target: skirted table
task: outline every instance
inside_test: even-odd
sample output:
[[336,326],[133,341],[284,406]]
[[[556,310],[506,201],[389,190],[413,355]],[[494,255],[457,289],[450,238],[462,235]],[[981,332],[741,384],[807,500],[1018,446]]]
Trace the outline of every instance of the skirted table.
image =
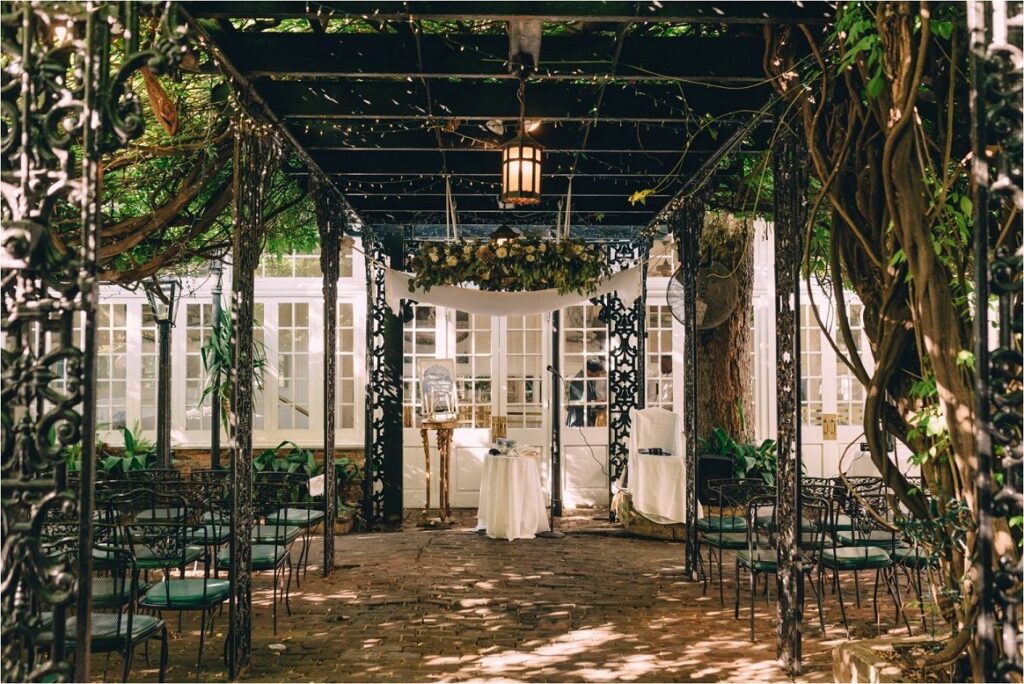
[[488,537],[496,539],[503,538],[511,541],[517,539],[533,539],[538,533],[550,531],[546,512],[537,457],[531,456],[487,455],[484,460],[481,480],[477,530],[485,530]]

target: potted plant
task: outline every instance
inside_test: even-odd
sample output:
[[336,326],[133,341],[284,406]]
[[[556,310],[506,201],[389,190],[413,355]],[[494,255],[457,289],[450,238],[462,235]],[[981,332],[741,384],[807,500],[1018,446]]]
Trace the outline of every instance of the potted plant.
[[733,476],[739,478],[760,478],[770,485],[774,485],[777,466],[776,444],[774,440],[766,439],[759,445],[739,443],[721,427],[715,427],[708,438],[700,440],[701,455],[728,457],[732,460]]
[[112,478],[124,478],[129,471],[143,470],[152,467],[156,460],[157,455],[155,445],[142,436],[140,427],[137,423],[132,431],[126,427],[121,429],[124,443],[123,450],[118,453],[113,452],[109,446],[102,442],[98,442],[96,450],[99,468]]

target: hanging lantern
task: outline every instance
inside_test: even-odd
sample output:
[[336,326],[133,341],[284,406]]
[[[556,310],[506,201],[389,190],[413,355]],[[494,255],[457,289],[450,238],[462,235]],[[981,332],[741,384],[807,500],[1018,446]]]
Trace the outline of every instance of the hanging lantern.
[[541,184],[542,146],[523,131],[518,136],[502,146],[502,191],[499,198],[502,203],[522,206],[539,204],[541,197],[540,188]]

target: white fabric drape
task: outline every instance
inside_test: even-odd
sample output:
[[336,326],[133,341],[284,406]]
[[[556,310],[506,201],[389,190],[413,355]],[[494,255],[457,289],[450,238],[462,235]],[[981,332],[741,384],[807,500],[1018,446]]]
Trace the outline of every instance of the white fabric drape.
[[510,541],[517,539],[533,539],[537,533],[549,530],[537,459],[529,456],[497,456],[487,455],[484,460],[481,480],[477,530],[486,530],[487,536],[496,539],[504,538]]
[[401,299],[410,299],[420,303],[450,308],[470,313],[501,316],[543,313],[585,303],[592,298],[615,292],[628,308],[640,297],[642,290],[642,266],[638,265],[619,272],[600,282],[594,291],[585,295],[575,293],[559,294],[556,288],[529,292],[493,292],[454,286],[434,286],[428,292],[417,288],[410,292],[411,274],[386,268],[385,295],[388,306],[394,313],[399,314]]
[[[665,524],[685,522],[685,481],[684,443],[681,416],[656,406],[640,410],[634,408],[630,410],[631,429],[629,442],[628,489],[632,494],[634,509],[645,517],[657,523]],[[670,457],[640,454],[638,449],[655,447],[670,452]],[[698,503],[698,518],[700,510]]]

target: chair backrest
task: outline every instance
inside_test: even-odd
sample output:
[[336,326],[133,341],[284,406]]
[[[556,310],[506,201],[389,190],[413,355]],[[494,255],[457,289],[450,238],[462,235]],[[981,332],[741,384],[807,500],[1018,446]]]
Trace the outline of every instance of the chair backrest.
[[772,551],[775,547],[773,542],[776,525],[776,498],[774,494],[768,495],[759,493],[751,496],[746,501],[744,514],[748,552],[752,555],[759,551]]
[[287,542],[287,519],[283,512],[292,501],[292,488],[288,482],[276,481],[268,479],[255,482],[253,499],[254,515],[257,521],[261,521],[273,529],[269,530],[270,534],[263,535],[264,539],[270,539],[266,543],[272,543],[276,546],[285,546]]
[[831,500],[816,496],[802,491],[801,502],[800,540],[799,545],[803,552],[809,556],[812,560],[818,558],[824,547],[829,528]]
[[230,478],[230,471],[226,469],[193,469],[190,473],[189,477],[191,481],[210,482],[227,482]]
[[187,500],[179,494],[173,494],[146,488],[139,488],[129,491],[112,495],[107,502],[109,520],[126,522],[161,521],[188,521],[192,516]]
[[181,471],[175,468],[146,468],[138,470],[130,470],[125,473],[126,479],[135,481],[156,482],[164,482],[170,480],[182,480]]
[[682,457],[682,453],[677,453],[682,427],[680,415],[659,407],[653,407],[634,411],[635,422],[630,429],[636,431],[636,444],[639,449],[659,448],[677,457]]

